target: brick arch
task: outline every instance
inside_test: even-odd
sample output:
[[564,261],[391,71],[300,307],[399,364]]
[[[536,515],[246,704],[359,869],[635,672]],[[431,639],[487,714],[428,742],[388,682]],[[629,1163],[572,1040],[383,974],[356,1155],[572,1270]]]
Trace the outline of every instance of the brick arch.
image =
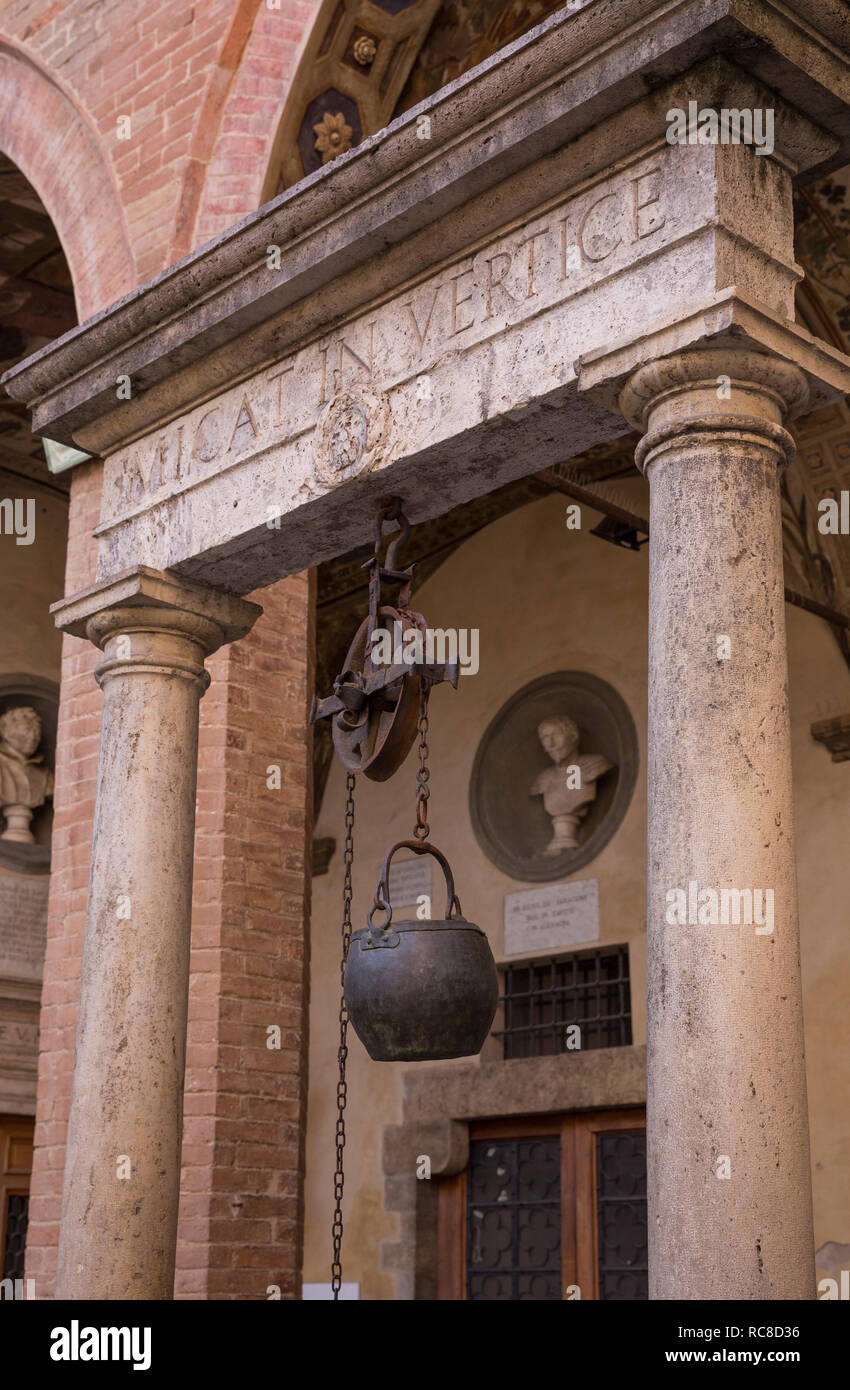
[[0,150],[18,166],[40,197],[56,229],[71,272],[80,321],[92,315],[136,286],[136,274],[122,209],[112,175],[93,128],[77,104],[32,57],[7,40],[0,40]]
[[265,192],[277,132],[292,84],[324,0],[282,0],[279,10],[255,0],[243,0],[218,64],[226,83],[228,66],[232,69],[216,127],[214,144],[209,150],[206,174],[199,196],[193,245],[205,243],[257,208],[275,192]]
[[[205,92],[182,182],[181,195],[170,258],[173,263],[213,237],[244,214],[255,210],[256,202],[250,202],[251,166],[251,141],[243,120],[233,120],[232,101],[241,95],[242,71],[248,50],[263,44],[262,13],[267,9],[262,0],[238,0]],[[235,196],[228,190],[220,191],[220,180],[228,178],[232,169],[244,176],[244,185]],[[228,153],[232,153],[235,159],[228,161]]]

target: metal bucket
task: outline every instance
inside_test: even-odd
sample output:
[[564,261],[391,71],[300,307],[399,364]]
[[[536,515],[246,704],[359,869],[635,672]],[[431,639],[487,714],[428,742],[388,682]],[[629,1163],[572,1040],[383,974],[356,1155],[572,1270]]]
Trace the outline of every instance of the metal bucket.
[[[411,840],[394,844],[385,857],[366,927],[352,934],[345,970],[345,998],[350,1021],[373,1061],[440,1060],[478,1054],[493,1022],[498,998],[498,976],[488,940],[481,928],[463,918],[447,859],[436,847]],[[433,855],[443,868],[448,889],[445,919],[393,922],[388,887],[389,866],[394,853],[401,848]],[[373,926],[373,916],[380,909],[387,915],[383,926]]]

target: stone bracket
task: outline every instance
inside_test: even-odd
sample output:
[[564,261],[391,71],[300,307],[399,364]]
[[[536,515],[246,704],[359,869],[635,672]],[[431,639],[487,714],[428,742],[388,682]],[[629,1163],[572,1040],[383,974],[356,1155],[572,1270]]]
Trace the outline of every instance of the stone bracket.
[[183,580],[171,574],[144,566],[138,566],[53,604],[50,609],[58,628],[75,636],[87,638],[90,620],[107,610],[139,607],[168,610],[175,610],[190,614],[215,625],[221,632],[221,646],[245,636],[263,611],[260,605],[225,592]]
[[385,1173],[414,1175],[419,1157],[426,1154],[429,1159],[431,1175],[435,1177],[447,1176],[462,1171],[468,1161],[468,1125],[448,1118],[420,1122],[416,1124],[385,1126],[383,1134],[383,1160]]
[[833,762],[850,761],[850,713],[815,722],[811,726],[810,731],[813,739],[825,746],[830,753]]
[[791,407],[790,417],[821,407],[850,392],[850,358],[813,337],[802,327],[779,320],[766,306],[745,298],[731,287],[708,300],[685,308],[681,314],[649,324],[641,335],[593,351],[579,358],[575,365],[579,391],[613,412],[622,410],[621,393],[627,382],[640,368],[684,351],[703,348],[745,348],[769,355],[800,368],[807,380],[810,392]]

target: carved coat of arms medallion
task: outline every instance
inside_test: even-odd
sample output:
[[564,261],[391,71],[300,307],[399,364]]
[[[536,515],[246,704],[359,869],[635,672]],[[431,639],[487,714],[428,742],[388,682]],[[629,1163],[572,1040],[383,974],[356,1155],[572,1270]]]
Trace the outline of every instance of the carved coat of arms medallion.
[[336,484],[370,471],[380,464],[387,455],[390,443],[392,421],[389,400],[383,392],[368,387],[349,387],[336,394],[325,407],[317,422],[314,438],[315,471],[317,480],[326,484]]

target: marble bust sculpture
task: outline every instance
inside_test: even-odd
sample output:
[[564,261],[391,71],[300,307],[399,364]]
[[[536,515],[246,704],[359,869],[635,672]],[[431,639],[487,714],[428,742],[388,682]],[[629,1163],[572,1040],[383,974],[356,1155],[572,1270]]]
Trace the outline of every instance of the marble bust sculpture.
[[34,843],[34,837],[30,828],[33,810],[42,805],[53,792],[53,774],[37,752],[42,736],[42,724],[39,714],[29,706],[7,709],[0,718],[0,805],[5,816],[6,825],[0,838],[25,843]]
[[574,720],[564,714],[544,718],[538,726],[537,732],[541,743],[554,765],[538,774],[531,787],[530,796],[543,796],[543,805],[552,821],[553,838],[543,852],[544,856],[555,856],[578,847],[578,832],[580,823],[596,796],[596,782],[614,766],[600,754],[578,754],[580,731]]

